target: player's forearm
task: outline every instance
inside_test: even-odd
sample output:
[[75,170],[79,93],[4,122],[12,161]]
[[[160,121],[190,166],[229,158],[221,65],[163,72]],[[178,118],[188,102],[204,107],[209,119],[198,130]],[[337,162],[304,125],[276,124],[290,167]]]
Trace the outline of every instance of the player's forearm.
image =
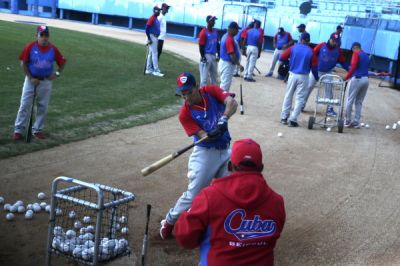
[[234,98],[229,96],[225,100],[225,110],[223,115],[227,116],[227,118],[229,118],[236,112],[238,104]]
[[25,75],[30,79],[32,79],[32,75],[31,75],[27,66],[23,61],[22,63],[22,68],[24,72]]

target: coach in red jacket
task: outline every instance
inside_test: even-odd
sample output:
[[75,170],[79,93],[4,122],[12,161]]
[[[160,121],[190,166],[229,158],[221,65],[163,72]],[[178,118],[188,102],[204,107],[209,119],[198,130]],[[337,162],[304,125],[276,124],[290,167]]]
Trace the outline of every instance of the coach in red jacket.
[[282,232],[285,221],[285,211],[283,197],[272,190],[266,182],[262,174],[263,166],[260,146],[253,139],[243,139],[237,141],[233,144],[231,158],[229,164],[229,169],[232,173],[228,176],[215,179],[210,186],[202,190],[193,201],[191,209],[182,214],[175,225],[175,235],[177,241],[182,247],[192,249],[200,246],[200,265],[239,265],[266,266],[275,264],[273,251],[277,240]]

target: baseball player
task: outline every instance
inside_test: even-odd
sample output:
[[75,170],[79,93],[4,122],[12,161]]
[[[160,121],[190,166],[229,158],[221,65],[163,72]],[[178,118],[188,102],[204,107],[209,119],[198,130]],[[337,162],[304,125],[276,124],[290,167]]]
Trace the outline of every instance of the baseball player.
[[[37,40],[26,45],[19,57],[22,63],[22,66],[25,76],[20,104],[15,123],[15,128],[13,136],[13,140],[22,140],[22,135],[30,115],[30,110],[33,103],[34,93],[37,97],[37,106],[36,119],[33,125],[32,130],[33,135],[38,139],[45,139],[46,137],[43,131],[44,123],[46,118],[48,106],[52,89],[52,81],[60,76],[65,66],[66,60],[55,45],[49,42],[49,28],[43,25],[37,26],[36,37]],[[53,65],[56,61],[58,68],[54,73]]]
[[205,187],[208,186],[213,178],[221,177],[226,175],[228,170],[227,165],[229,160],[230,152],[229,146],[231,138],[227,128],[228,119],[234,114],[237,108],[237,103],[234,99],[234,94],[229,93],[214,85],[209,85],[199,88],[196,84],[194,76],[188,72],[184,72],[179,75],[177,79],[177,84],[176,93],[181,94],[185,101],[184,105],[181,108],[179,115],[180,122],[188,136],[194,136],[194,142],[208,135],[208,139],[195,146],[188,162],[188,172],[187,176],[189,181],[187,191],[183,193],[176,203],[174,207],[169,210],[165,219],[161,221],[161,226],[160,233],[162,240],[171,237],[173,228],[175,223],[182,212],[190,208],[194,197]]
[[[360,128],[360,124],[362,105],[368,89],[369,84],[368,75],[368,69],[370,64],[370,60],[368,55],[361,49],[361,44],[357,42],[354,42],[351,48],[353,52],[350,69],[345,78],[345,80],[350,80],[348,96],[346,106],[344,127],[349,127]],[[354,119],[352,119],[352,111],[353,103],[355,106],[355,112]]]
[[215,24],[216,17],[210,15],[206,17],[207,27],[202,29],[199,35],[199,49],[201,57],[199,68],[200,70],[200,86],[204,86],[208,84],[217,84],[218,73],[217,64],[218,59],[219,61],[219,56],[220,44],[218,38],[218,32],[213,28]]
[[190,209],[182,214],[178,220],[174,229],[176,240],[180,246],[190,249],[200,246],[200,265],[233,265],[274,266],[274,248],[284,226],[286,216],[283,197],[274,191],[267,183],[262,174],[262,154],[259,144],[251,139],[242,139],[235,142],[232,147],[232,152],[229,163],[230,175],[221,178],[215,179],[209,187],[205,188],[196,196]]
[[[339,39],[332,36],[327,42],[323,42],[319,44],[313,49],[312,70],[309,76],[309,80],[308,85],[307,92],[305,97],[303,110],[313,89],[320,76],[326,74],[330,74],[337,63],[340,63],[343,68],[348,71],[349,66],[346,62],[346,59],[342,51],[338,45]],[[335,116],[337,115],[332,106],[328,108],[327,114],[330,116]],[[332,89],[327,89],[325,93],[326,98],[332,98]]]
[[164,41],[166,37],[167,31],[167,20],[165,16],[168,13],[169,9],[171,6],[165,3],[162,3],[161,8],[161,13],[158,17],[158,20],[160,24],[160,34],[158,38],[158,61],[162,52]]
[[221,40],[220,55],[220,60],[218,65],[218,69],[220,76],[221,81],[220,86],[222,88],[226,91],[230,90],[231,83],[235,67],[239,65],[241,73],[244,69],[239,60],[240,56],[240,49],[238,43],[234,40],[234,36],[237,34],[239,27],[236,22],[231,22],[228,27],[228,31],[223,36]]
[[341,36],[343,31],[343,27],[340,25],[339,24],[336,28],[336,31],[331,34],[330,37],[330,38],[334,38],[337,39],[337,44],[339,48],[341,45]]
[[299,35],[297,40],[299,41],[297,42],[301,42],[301,39],[302,33],[307,33],[306,29],[306,25],[302,23],[303,24],[301,24],[298,26],[297,27]]
[[[234,39],[238,44],[243,56],[246,56],[246,46],[244,38],[245,38],[246,32],[250,29],[254,27],[254,21],[252,21],[247,27],[239,31],[238,32],[235,36]],[[240,77],[239,72],[240,72],[240,68],[239,65],[236,65],[235,68],[233,77]],[[239,57],[239,58],[239,64],[241,61],[242,56]]]
[[160,14],[161,9],[155,5],[153,8],[153,14],[148,20],[146,24],[145,30],[148,41],[147,43],[149,51],[148,53],[146,67],[145,74],[151,74],[155,76],[161,77],[165,76],[160,71],[158,64],[158,38],[160,34],[160,23],[157,18]]
[[257,59],[260,57],[263,39],[264,37],[264,32],[261,28],[261,22],[258,20],[254,20],[254,27],[250,29],[244,33],[244,41],[247,46],[246,51],[247,59],[246,66],[244,72],[244,80],[251,82],[255,82],[252,76],[256,63]]
[[283,27],[279,27],[278,29],[278,33],[274,36],[273,41],[273,46],[275,49],[274,51],[272,63],[269,71],[266,75],[266,77],[271,77],[273,74],[276,64],[278,61],[280,56],[290,45],[293,40],[290,33],[286,32]]
[[[298,127],[297,119],[301,111],[301,109],[304,104],[304,99],[307,91],[308,81],[308,76],[310,72],[313,52],[309,45],[310,39],[310,34],[303,32],[300,39],[300,42],[288,48],[280,57],[280,61],[288,61],[290,57],[289,77],[287,84],[286,92],[283,103],[281,115],[281,123],[290,127]],[[296,93],[295,106],[293,111],[290,115],[290,111],[292,106],[292,100],[294,93]]]

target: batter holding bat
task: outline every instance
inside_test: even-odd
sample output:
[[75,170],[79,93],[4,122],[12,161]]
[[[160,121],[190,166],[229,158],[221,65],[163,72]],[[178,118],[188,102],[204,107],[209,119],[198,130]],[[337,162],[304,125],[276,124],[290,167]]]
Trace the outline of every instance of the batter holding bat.
[[[20,56],[22,63],[22,67],[25,74],[25,79],[22,91],[21,100],[15,123],[15,130],[13,136],[13,140],[23,140],[22,135],[30,115],[29,111],[33,103],[34,95],[36,93],[37,101],[37,108],[36,119],[32,129],[33,135],[38,139],[45,139],[46,137],[42,131],[47,113],[47,109],[50,98],[52,87],[52,80],[60,76],[66,61],[57,48],[49,42],[49,30],[47,26],[41,25],[37,28],[36,41],[30,43],[25,47]],[[58,70],[53,73],[53,65],[55,61],[58,66]]]
[[177,84],[176,93],[181,94],[185,101],[180,111],[179,118],[180,122],[188,136],[193,136],[195,141],[206,137],[206,140],[201,142],[195,146],[188,162],[188,188],[177,201],[174,207],[169,210],[165,219],[161,221],[161,225],[160,234],[162,239],[166,239],[172,236],[173,227],[181,213],[190,208],[194,197],[205,187],[209,185],[213,178],[217,178],[227,175],[228,171],[227,167],[230,156],[230,142],[231,138],[228,129],[228,120],[236,111],[238,104],[234,98],[234,94],[227,92],[215,85],[209,85],[202,87],[197,86],[194,76],[188,72],[184,72],[179,75],[177,79]]

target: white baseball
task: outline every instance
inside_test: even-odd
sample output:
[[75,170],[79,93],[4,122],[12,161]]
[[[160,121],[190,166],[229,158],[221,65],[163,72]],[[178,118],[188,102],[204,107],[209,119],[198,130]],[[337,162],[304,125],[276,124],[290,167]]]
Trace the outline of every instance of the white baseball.
[[331,131],[331,128],[329,127],[325,130],[329,132]]
[[27,210],[25,214],[25,219],[29,220],[33,218],[33,211],[31,210]]
[[25,211],[25,207],[21,205],[20,207],[19,205],[17,209],[18,213],[24,213]]
[[400,125],[400,120],[396,123],[399,125]]
[[119,222],[122,224],[127,223],[127,219],[128,220],[126,216],[122,216],[119,218]]
[[94,241],[90,240],[86,240],[88,241],[85,241],[83,245],[85,249],[86,248],[88,249],[94,247]]
[[32,204],[28,204],[26,208],[28,210],[33,210],[33,205]]
[[7,203],[6,204],[5,203],[3,207],[5,211],[9,211],[9,210],[11,206],[11,204]]
[[366,123],[365,128],[369,128],[370,127],[368,123],[367,125]]
[[83,222],[86,223],[90,223],[91,221],[91,217],[89,216],[84,216],[83,218]]
[[0,195],[0,204],[3,204],[4,202],[4,197],[1,197]]
[[385,127],[387,130],[391,128],[390,127],[389,125],[385,125],[387,126]]
[[85,233],[83,236],[83,240],[93,240],[94,239],[94,235],[91,233]]
[[14,217],[15,217],[13,213],[7,213],[6,218],[6,219],[10,221],[14,219]]
[[76,236],[76,232],[73,230],[69,230],[65,233],[67,234],[65,234],[68,239],[75,238]]
[[278,137],[282,137],[283,135],[280,131],[277,135]]
[[82,256],[82,247],[80,246],[76,246],[72,253],[74,257],[81,258]]
[[55,211],[56,215],[57,216],[61,216],[62,214],[62,209],[58,208],[57,207]]
[[126,239],[123,238],[118,240],[119,244],[120,247],[125,249],[127,248],[129,243],[128,242]]
[[361,123],[361,125],[360,123],[361,127],[365,127],[365,123]]
[[47,203],[45,202],[41,202],[40,205],[41,209],[44,210],[45,210],[45,209],[47,205]]
[[18,206],[22,206],[23,205],[23,201],[21,200],[17,200],[19,201],[15,202],[14,206],[15,204],[18,208]]
[[74,219],[76,216],[75,210],[74,212],[73,210],[69,212],[68,216],[70,219]]
[[121,233],[124,234],[128,234],[129,233],[129,229],[127,227],[123,227],[122,229],[121,227]]
[[74,228],[77,229],[81,229],[82,228],[82,224],[81,221],[78,220],[74,222]]
[[19,206],[15,204],[13,206],[12,204],[9,208],[9,210],[12,214],[13,213],[17,212]]
[[47,205],[45,208],[45,210],[46,212],[50,213],[51,209],[51,205]]
[[38,203],[34,203],[32,206],[34,212],[39,212],[41,209],[40,205]]
[[82,251],[81,256],[83,260],[89,260],[91,259],[90,255],[89,250],[84,248]]
[[95,229],[93,225],[90,225],[86,227],[86,232],[89,233],[94,233],[95,231]]
[[62,227],[60,226],[55,226],[53,230],[53,234],[56,236],[62,236],[64,235],[64,231]]
[[397,126],[397,123],[394,123],[392,127],[393,130],[396,130]]
[[[86,227],[81,227],[80,230],[80,234],[82,235],[86,234],[87,230]],[[82,223],[81,224],[82,226]]]
[[37,196],[38,199],[41,200],[45,199],[46,198],[46,194],[43,192],[39,192]]

